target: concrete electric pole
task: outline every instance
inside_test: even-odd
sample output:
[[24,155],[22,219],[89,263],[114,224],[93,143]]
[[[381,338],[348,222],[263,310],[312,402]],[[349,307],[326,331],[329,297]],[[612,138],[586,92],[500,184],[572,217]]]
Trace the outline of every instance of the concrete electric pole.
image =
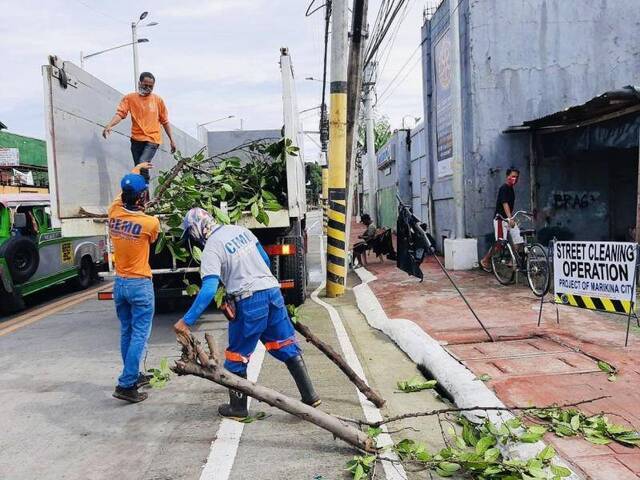
[[372,218],[376,224],[378,224],[377,213],[377,187],[378,183],[377,172],[377,161],[375,149],[375,134],[372,96],[375,88],[376,76],[376,63],[372,61],[367,67],[365,71],[364,96],[364,110],[366,134],[366,158],[363,164],[364,175],[366,176],[369,189],[367,212]]
[[345,226],[346,222],[346,150],[347,96],[347,60],[348,42],[347,9],[346,0],[332,0],[331,58],[330,91],[330,115],[329,119],[330,127],[328,157],[329,170],[328,175],[328,197],[329,203],[327,237],[327,264],[326,293],[328,297],[336,297],[344,294],[346,273],[346,250],[348,243]]
[[362,88],[364,51],[366,34],[365,29],[368,6],[368,0],[354,0],[353,5],[351,39],[348,67],[348,100],[347,123],[347,205],[346,228],[347,250],[351,227],[351,221],[353,214],[355,192],[357,184],[356,158],[357,154],[357,127],[359,118]]

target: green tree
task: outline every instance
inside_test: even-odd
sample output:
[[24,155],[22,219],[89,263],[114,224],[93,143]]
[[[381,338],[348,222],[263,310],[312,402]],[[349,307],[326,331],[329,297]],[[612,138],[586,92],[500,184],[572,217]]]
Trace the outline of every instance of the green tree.
[[[374,147],[376,152],[388,142],[392,134],[390,124],[388,119],[386,116],[382,116],[378,119],[374,120]],[[366,125],[364,121],[361,120],[358,131],[358,147],[362,152],[366,151]]]
[[319,204],[319,197],[322,190],[322,167],[316,163],[306,163],[306,190],[307,202],[314,205]]

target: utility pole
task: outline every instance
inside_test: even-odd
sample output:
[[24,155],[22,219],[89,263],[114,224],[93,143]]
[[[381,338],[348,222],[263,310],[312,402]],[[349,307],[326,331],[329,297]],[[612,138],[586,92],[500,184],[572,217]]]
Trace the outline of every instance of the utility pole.
[[329,204],[327,238],[327,264],[326,293],[328,297],[336,297],[344,294],[346,273],[346,251],[348,240],[345,227],[346,220],[346,156],[347,88],[347,56],[348,42],[347,9],[346,0],[332,0],[331,64],[330,89],[330,127],[328,157],[329,170],[328,175],[328,194]]
[[349,55],[348,72],[348,101],[347,124],[347,203],[346,230],[347,248],[349,243],[354,203],[354,198],[357,181],[356,168],[357,135],[356,128],[359,118],[362,86],[364,49],[365,45],[364,39],[366,38],[365,27],[368,5],[368,0],[353,0],[352,26],[351,33],[352,38]]
[[462,111],[460,52],[459,12],[457,8],[457,2],[450,2],[450,24],[451,50],[450,54],[452,79],[451,80],[452,122],[452,161],[453,179],[452,177],[455,211],[455,233],[456,239],[465,239],[464,200],[464,170],[463,147]]
[[132,32],[133,52],[133,57],[134,79],[134,91],[138,91],[138,87],[139,69],[138,64],[137,29],[137,22],[132,22],[131,25]]
[[376,76],[376,63],[372,61],[367,67],[365,71],[364,98],[364,109],[366,132],[366,161],[364,162],[364,174],[368,177],[369,193],[367,209],[372,218],[377,224],[377,188],[378,184],[377,171],[377,159],[375,153],[375,134],[372,95],[375,88]]

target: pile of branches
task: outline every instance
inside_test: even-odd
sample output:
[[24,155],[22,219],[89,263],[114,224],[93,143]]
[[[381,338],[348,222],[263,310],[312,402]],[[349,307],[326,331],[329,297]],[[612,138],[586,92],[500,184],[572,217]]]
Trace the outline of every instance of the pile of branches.
[[[176,155],[177,164],[170,170],[160,172],[155,197],[147,206],[147,213],[162,216],[164,227],[156,246],[156,255],[168,247],[175,260],[186,261],[190,253],[178,242],[182,234],[181,224],[186,212],[193,207],[203,208],[213,215],[220,224],[236,223],[244,215],[250,215],[263,225],[268,226],[269,222],[268,212],[282,210],[287,202],[286,156],[297,156],[299,149],[293,145],[290,139],[283,138],[275,143],[257,141],[237,146],[228,152],[205,158],[204,149],[191,157],[182,157],[178,151]],[[242,152],[249,161],[242,161],[238,156],[231,156],[235,152]],[[219,207],[226,203],[226,211]]]

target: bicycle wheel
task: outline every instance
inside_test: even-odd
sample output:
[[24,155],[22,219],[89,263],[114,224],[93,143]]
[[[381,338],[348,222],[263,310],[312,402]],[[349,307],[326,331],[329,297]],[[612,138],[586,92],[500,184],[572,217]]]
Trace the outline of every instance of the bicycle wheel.
[[496,243],[491,258],[491,262],[494,275],[500,284],[507,285],[513,282],[517,267],[517,262],[512,247],[508,241],[501,240]]
[[532,244],[529,248],[526,264],[527,272],[527,277],[529,285],[534,294],[539,297],[543,296],[548,292],[550,284],[550,273],[548,257],[542,245],[538,244]]

